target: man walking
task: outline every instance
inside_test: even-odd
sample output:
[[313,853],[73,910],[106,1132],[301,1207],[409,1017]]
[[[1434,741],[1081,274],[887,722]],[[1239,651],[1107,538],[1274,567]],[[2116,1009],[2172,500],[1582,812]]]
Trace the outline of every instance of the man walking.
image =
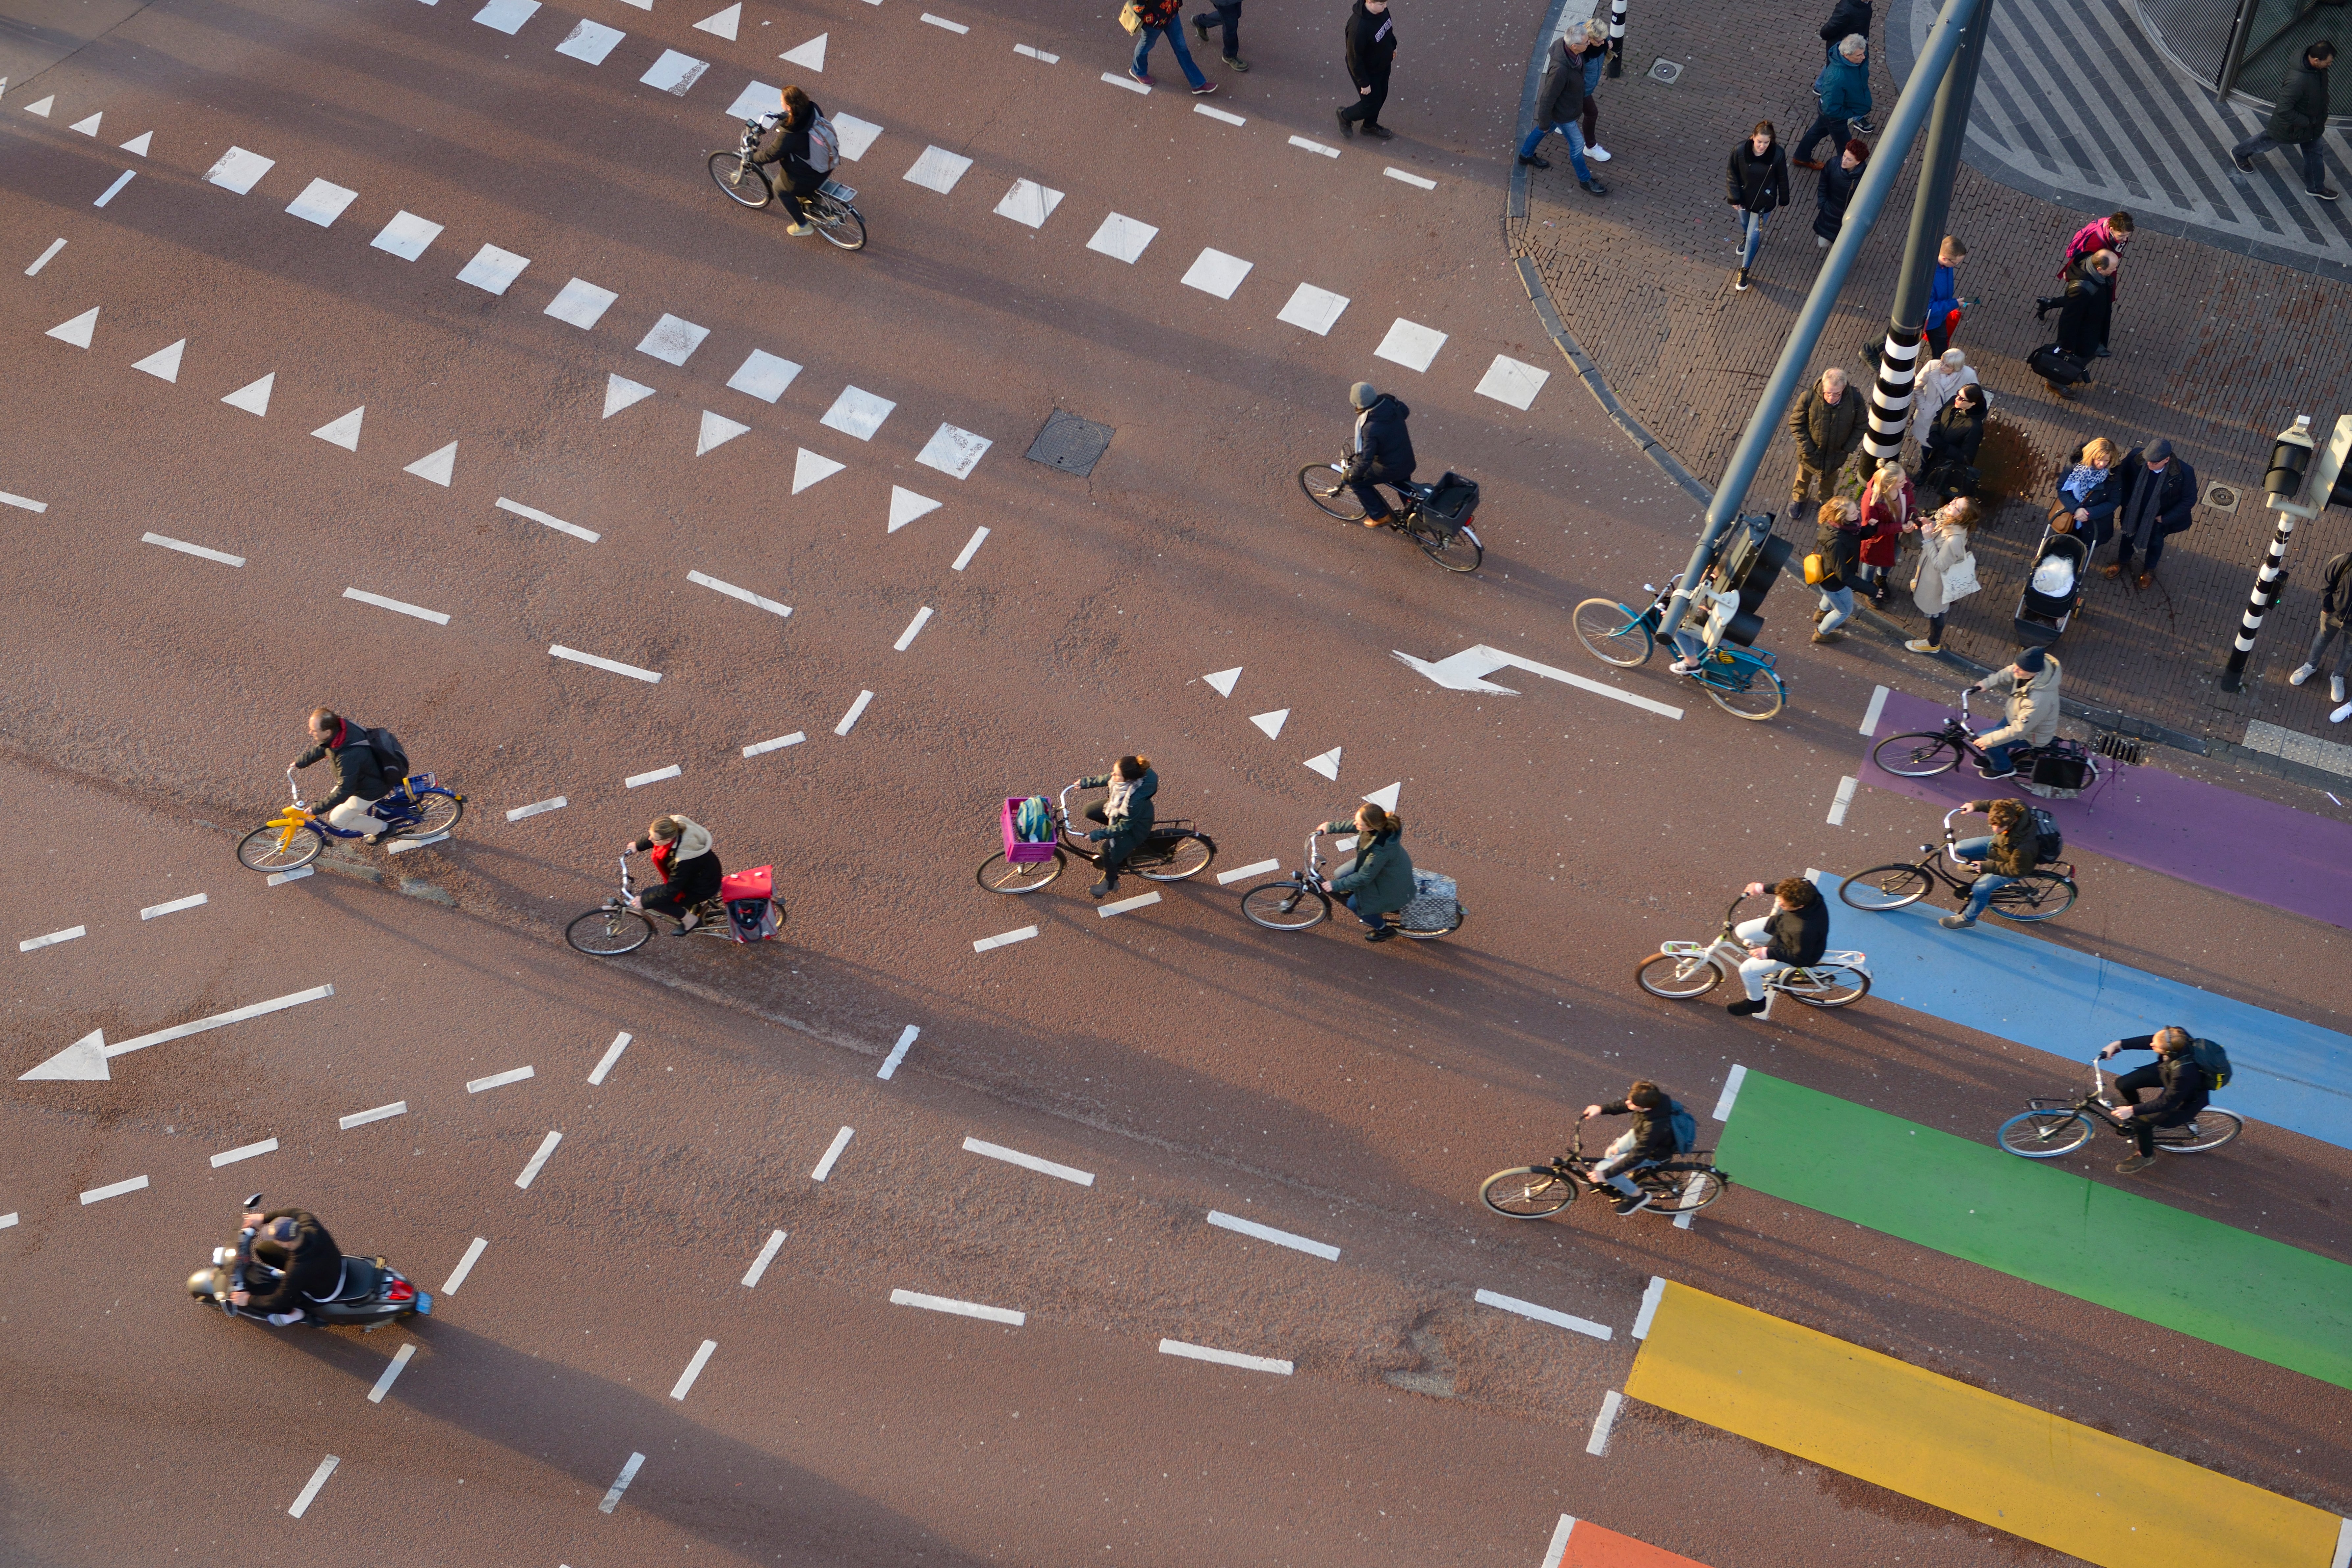
[[2136,552],[2141,560],[2136,584],[2147,589],[2168,537],[2189,528],[2198,494],[2196,474],[2187,462],[2175,457],[2168,440],[2159,438],[2144,452],[2137,448],[2126,456],[2116,469],[2122,500],[2113,521],[2118,536],[2116,559],[2102,570],[2106,577],[2118,578],[2131,570]]
[[1352,138],[1360,128],[1379,140],[1390,140],[1394,133],[1379,123],[1379,115],[1388,95],[1391,65],[1397,40],[1388,0],[1354,0],[1344,35],[1346,66],[1357,94],[1356,101],[1336,111],[1342,135]]
[[1838,43],[1813,86],[1820,105],[1817,117],[1799,141],[1792,158],[1794,165],[1817,172],[1824,167],[1823,162],[1812,157],[1813,149],[1826,137],[1840,150],[1851,137],[1853,125],[1865,121],[1872,105],[1868,75],[1866,37],[1855,33]]
[[1841,472],[1861,445],[1867,427],[1863,398],[1851,393],[1846,371],[1832,366],[1792,412],[1788,426],[1799,447],[1799,464],[1792,485],[1791,508],[1797,508],[1808,500],[1809,491],[1824,501],[1835,494]]
[[2302,686],[2317,673],[2331,644],[2342,639],[2330,683],[2330,700],[2340,704],[2347,702],[2347,673],[2352,669],[2352,637],[2346,633],[2347,616],[2352,616],[2352,551],[2331,557],[2322,568],[2320,620],[2304,663],[2290,675],[2290,685]]
[[1250,68],[1238,56],[1238,29],[1243,0],[1212,0],[1213,10],[1193,16],[1191,22],[1202,45],[1208,44],[1211,26],[1215,25],[1222,26],[1223,63],[1236,72],[1246,73]]
[[1520,164],[1546,170],[1551,165],[1535,152],[1547,132],[1556,130],[1567,142],[1570,162],[1581,188],[1596,196],[1606,195],[1606,187],[1593,176],[1588,163],[1586,135],[1579,120],[1591,101],[1586,88],[1588,78],[1596,74],[1603,60],[1602,52],[1592,41],[1586,27],[1571,26],[1549,49],[1546,73],[1537,97],[1535,122],[1518,148],[1517,159]]
[[2300,62],[2287,72],[2275,106],[2262,132],[2232,149],[2232,161],[2239,171],[2254,173],[2253,157],[2281,145],[2294,144],[2301,152],[2306,193],[2322,200],[2338,200],[2338,192],[2327,186],[2322,142],[2329,111],[2328,68],[2336,53],[2334,43],[2323,39],[2309,46]]

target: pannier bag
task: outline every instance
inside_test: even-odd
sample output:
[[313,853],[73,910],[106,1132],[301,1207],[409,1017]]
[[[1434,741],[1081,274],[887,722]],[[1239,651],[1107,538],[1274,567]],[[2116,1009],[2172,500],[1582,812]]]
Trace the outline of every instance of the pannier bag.
[[1414,895],[1401,912],[1400,920],[1406,928],[1417,931],[1446,930],[1455,923],[1459,910],[1454,880],[1448,877],[1416,868],[1414,871]]
[[780,926],[772,899],[772,867],[765,866],[724,876],[719,888],[733,939],[742,943],[773,937]]
[[1423,515],[1449,531],[1457,531],[1473,521],[1481,493],[1477,483],[1447,469],[1433,488],[1433,494],[1420,508]]

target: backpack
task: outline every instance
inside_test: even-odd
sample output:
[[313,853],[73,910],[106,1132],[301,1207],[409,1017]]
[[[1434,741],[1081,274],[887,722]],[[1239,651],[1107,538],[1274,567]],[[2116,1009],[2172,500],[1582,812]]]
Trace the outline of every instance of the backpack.
[[1023,800],[1015,814],[1014,830],[1017,840],[1025,843],[1038,843],[1050,842],[1055,837],[1049,803],[1042,796],[1033,795]]
[[814,174],[829,177],[836,167],[840,153],[840,145],[837,132],[829,118],[818,115],[810,126],[807,164]]
[[2061,859],[2063,850],[2063,833],[2054,816],[2046,809],[2040,807],[2028,807],[2027,812],[2039,841],[2038,864],[2047,864]]
[[404,746],[388,729],[354,726],[354,729],[377,758],[379,767],[387,776],[387,783],[395,784],[409,774],[410,763]]
[[1673,1136],[1675,1152],[1679,1155],[1692,1152],[1697,1145],[1697,1129],[1696,1120],[1692,1113],[1680,1103],[1670,1100],[1668,1103],[1669,1123]]
[[2211,1088],[2217,1090],[2226,1086],[2231,1075],[2231,1068],[2226,1050],[2217,1042],[2200,1037],[2192,1039],[2189,1055],[2206,1074]]

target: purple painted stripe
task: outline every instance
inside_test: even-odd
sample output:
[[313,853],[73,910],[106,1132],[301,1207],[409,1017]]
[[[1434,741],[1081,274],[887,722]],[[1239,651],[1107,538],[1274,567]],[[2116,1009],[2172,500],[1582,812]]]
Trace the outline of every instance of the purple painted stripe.
[[[2119,780],[2105,760],[2099,788],[2076,801],[2037,801],[2052,812],[2064,833],[2068,854],[2092,852],[2336,926],[2352,929],[2352,826],[2148,766],[2129,769]],[[1980,780],[1970,763],[1930,779],[1902,779],[1887,773],[1867,758],[1879,741],[1900,732],[1939,729],[1949,709],[1891,690],[1875,735],[1864,742],[1864,782],[1948,809],[1974,798],[2032,797],[2009,784]],[[1980,732],[1994,726],[1979,716],[1975,722]]]

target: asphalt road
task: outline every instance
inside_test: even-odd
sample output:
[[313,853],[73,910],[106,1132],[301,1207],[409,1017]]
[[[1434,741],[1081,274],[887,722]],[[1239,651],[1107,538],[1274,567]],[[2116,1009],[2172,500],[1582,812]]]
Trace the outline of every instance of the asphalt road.
[[[598,9],[625,37],[600,66],[554,53],[577,19],[548,10],[507,37],[449,7],[171,4],[131,17],[0,100],[5,463],[11,572],[0,790],[19,828],[0,876],[23,941],[80,924],[86,935],[11,957],[0,1252],[19,1281],[4,1321],[10,1562],[125,1563],[251,1547],[388,1563],[1536,1562],[1565,1511],[1717,1565],[2061,1561],[2008,1536],[1639,1405],[1584,1451],[1650,1276],[1664,1274],[2339,1512],[2349,1507],[2341,1392],[2245,1357],[1738,1188],[1686,1230],[1595,1206],[1522,1227],[1476,1207],[1483,1175],[1559,1149],[1573,1109],[1646,1075],[1703,1109],[1736,1062],[1972,1137],[2055,1082],[2042,1055],[1877,1005],[1759,1026],[1636,993],[1630,971],[1661,939],[1706,936],[1738,882],[1890,859],[1935,831],[1928,807],[1868,790],[1840,827],[1823,821],[1881,667],[1779,635],[1792,704],[1773,724],[1738,724],[1650,668],[1611,673],[1576,648],[1562,609],[1677,569],[1694,518],[1550,355],[1496,241],[1505,138],[1536,18],[1494,5],[1399,18],[1429,73],[1401,78],[1385,147],[1339,140],[1333,22],[1268,5],[1206,117],[1178,89],[1122,92],[1116,26],[1030,8],[934,26],[896,3],[744,12],[730,42],[682,10]],[[1448,942],[1365,947],[1345,921],[1287,937],[1251,928],[1210,878],[1105,920],[1075,873],[1021,900],[974,885],[1002,798],[1055,786],[1133,748],[1155,758],[1162,809],[1217,836],[1220,870],[1297,855],[1307,828],[1394,782],[1416,862],[1458,879],[1470,918]],[[2339,1028],[2344,932],[2085,856],[2082,903],[2042,936]],[[232,861],[320,700],[389,725],[469,799],[455,839],[409,855],[338,850],[326,872],[273,889]],[[179,1288],[257,1186],[440,1291],[476,1237],[488,1244],[432,1319],[375,1334],[273,1332],[192,1309]],[[729,866],[776,865],[792,920],[767,948],[668,942],[602,967],[561,945],[562,922],[607,892],[616,846],[672,809],[711,825]],[[700,168],[743,81],[793,79],[882,133],[845,168],[874,239],[846,257],[725,204]],[[1307,509],[1290,476],[1339,446],[1356,378],[1406,398],[1423,468],[1476,475],[1487,564],[1467,579]],[[2339,1259],[2352,1155],[2260,1127],[2200,1169],[2147,1184],[2166,1200]],[[121,1038],[325,984],[334,995],[115,1059],[106,1084],[14,1081],[91,1028]],[[1403,664],[1486,643],[1682,710],[1676,718],[1528,675],[1516,697],[1443,691]],[[1056,407],[1118,432],[1087,480],[1021,456]],[[1475,391],[1497,354],[1555,373],[1524,411]],[[916,461],[943,424],[991,443],[965,478]],[[1374,355],[1399,319],[1447,334],[1424,371]],[[1276,320],[1302,282],[1348,300],[1327,336]],[[801,367],[772,403],[729,387],[755,349]],[[1229,300],[1181,282],[1205,247],[1252,263]],[[1067,194],[1034,230],[992,210],[1020,179]],[[1158,230],[1132,263],[1087,247],[1110,212]],[[403,211],[444,226],[415,261],[369,243]],[[485,245],[529,260],[501,295],[456,278]],[[671,48],[714,63],[681,98],[638,81]],[[574,278],[617,296],[589,328],[545,313]],[[709,331],[680,365],[637,350],[665,315]],[[243,195],[204,180],[232,145],[275,161]],[[945,194],[899,177],[933,145],[973,162]],[[318,179],[357,194],[327,227],[283,212]],[[1483,1289],[1606,1326],[1606,1341],[1479,1303]],[[823,421],[850,387],[893,405],[865,436]],[[1336,1260],[1212,1226],[1213,1211],[1312,1239]],[[1024,1314],[1019,1325],[892,1303],[898,1290]],[[1163,1340],[1290,1363],[1288,1374],[1162,1353]],[[1088,1185],[964,1149],[969,1138],[1093,1175]],[[660,675],[658,684],[549,655],[556,646]],[[446,488],[404,469],[456,441]],[[326,1455],[340,1461],[298,1521],[286,1513]],[[845,466],[793,494],[803,448]],[[894,487],[941,503],[892,530]],[[361,407],[355,450],[311,436]],[[87,348],[43,335],[96,306]],[[824,33],[821,74],[775,62]],[[265,415],[220,402],[273,375]],[[171,380],[131,367],[184,338]],[[614,375],[654,393],[604,416]]]

